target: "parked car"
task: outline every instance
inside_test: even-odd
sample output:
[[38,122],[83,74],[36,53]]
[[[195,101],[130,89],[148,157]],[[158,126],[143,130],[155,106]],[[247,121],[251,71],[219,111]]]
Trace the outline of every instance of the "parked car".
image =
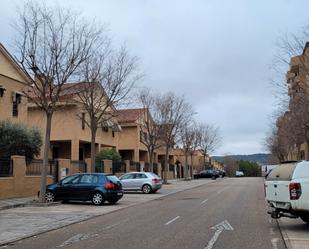
[[131,172],[123,175],[119,178],[122,184],[123,190],[128,191],[141,191],[146,194],[154,193],[162,187],[162,179],[157,175],[151,172]]
[[226,171],[224,170],[219,170],[219,174],[223,179],[225,177],[226,173]]
[[106,201],[112,204],[114,204],[123,197],[123,192],[121,183],[117,177],[113,175],[106,174],[100,173],[80,173],[73,175],[69,176],[63,179],[57,183],[51,184],[47,186],[46,191],[45,197],[47,202],[51,202],[57,200],[68,201],[72,200],[85,201],[91,201],[95,205],[102,205]]
[[209,169],[207,170],[203,170],[199,172],[200,173],[194,175],[194,178],[209,178],[216,179],[220,176],[218,171],[217,170]]
[[281,217],[298,218],[300,217],[304,222],[309,223],[309,161],[303,161],[301,162],[290,162],[279,165],[272,169],[272,170],[268,175],[265,180],[265,193],[268,204],[271,209],[272,210],[267,213],[271,214],[271,217],[277,219]]
[[243,177],[244,176],[244,172],[242,171],[236,171],[235,174],[236,177]]

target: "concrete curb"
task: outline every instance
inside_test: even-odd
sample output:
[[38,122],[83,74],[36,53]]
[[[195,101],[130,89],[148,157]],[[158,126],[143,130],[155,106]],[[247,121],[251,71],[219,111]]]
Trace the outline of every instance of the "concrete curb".
[[276,220],[282,237],[282,239],[287,249],[293,249],[293,248],[290,241],[287,233],[283,227],[282,222],[281,223],[280,219],[278,219]]
[[56,226],[58,227],[48,229],[41,231],[35,232],[31,234],[25,236],[21,236],[21,237],[17,239],[13,239],[4,243],[0,242],[0,247],[15,243],[22,240],[46,233],[52,231],[60,229],[66,227],[93,219],[98,217],[107,215],[111,213],[117,212],[124,209],[133,207],[142,204],[156,200],[160,198],[162,198],[188,190],[197,188],[201,186],[211,184],[217,182],[215,181],[210,181],[205,183],[194,186],[190,188],[180,190],[159,196],[155,198],[150,200],[146,200],[142,202],[138,203],[131,204],[127,206],[119,208],[120,209],[113,210],[107,213],[103,214],[91,215],[93,216],[83,218],[77,221],[68,224],[62,225]]

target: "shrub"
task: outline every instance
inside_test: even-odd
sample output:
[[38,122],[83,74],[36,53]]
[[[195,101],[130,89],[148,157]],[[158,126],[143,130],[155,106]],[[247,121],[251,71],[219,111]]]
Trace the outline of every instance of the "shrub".
[[111,149],[105,149],[100,151],[96,156],[96,161],[99,162],[103,160],[104,160],[120,161],[121,160],[121,156],[117,150],[113,148]]
[[34,128],[30,128],[22,124],[10,122],[11,121],[0,121],[0,155],[5,156],[18,155],[25,156],[28,161],[32,159],[40,154],[40,149],[42,145],[42,139],[40,131]]
[[248,161],[241,160],[238,162],[239,166],[239,170],[243,171],[245,175],[245,176],[252,177],[257,177],[261,176],[261,168],[257,163]]

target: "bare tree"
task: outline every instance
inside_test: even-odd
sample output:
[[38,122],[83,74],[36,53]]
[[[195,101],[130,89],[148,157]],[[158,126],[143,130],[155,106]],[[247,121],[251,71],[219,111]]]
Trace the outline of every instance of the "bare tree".
[[44,154],[40,193],[40,201],[45,202],[46,177],[48,162],[48,154],[50,147],[50,143],[51,123],[54,112],[61,108],[61,102],[65,101],[63,90],[64,84],[69,80],[74,79],[76,73],[83,62],[89,58],[89,52],[100,48],[102,40],[103,29],[82,19],[77,15],[68,10],[48,7],[37,2],[30,2],[25,5],[23,12],[19,13],[19,19],[15,25],[18,32],[18,36],[16,40],[16,47],[18,51],[17,59],[24,70],[35,78],[27,82],[28,87],[24,92],[25,96],[40,109],[45,112],[46,120],[46,127],[44,143]]
[[114,128],[116,124],[113,120],[117,114],[115,107],[123,104],[126,100],[130,93],[141,76],[138,70],[138,58],[130,56],[125,47],[123,47],[118,51],[111,51],[109,47],[105,47],[100,51],[93,51],[90,57],[82,64],[81,77],[83,84],[80,84],[78,94],[77,102],[81,103],[85,111],[86,115],[79,115],[79,118],[83,120],[91,130],[91,169],[93,173],[95,170],[95,148],[96,136],[98,128],[104,126],[109,127],[111,123],[115,124],[112,125]]
[[224,163],[227,175],[230,176],[235,176],[236,171],[239,170],[239,166],[237,161],[231,156],[228,155],[224,157]]
[[188,120],[181,128],[180,134],[180,138],[182,146],[182,149],[184,153],[185,157],[185,169],[184,173],[185,179],[186,181],[189,177],[189,173],[188,170],[189,166],[188,159],[191,154],[191,165],[193,161],[194,160],[192,160],[195,149],[199,141],[198,132],[196,125],[193,120]]
[[185,123],[189,121],[194,113],[191,105],[182,97],[176,96],[173,92],[168,92],[168,93],[158,96],[155,104],[158,111],[158,117],[157,124],[160,125],[161,139],[162,143],[165,148],[164,172],[163,177],[164,183],[167,183],[167,171],[169,163],[169,157],[168,159],[170,149],[173,148],[179,138],[179,133],[181,128]]
[[204,160],[204,167],[206,167],[206,157],[211,153],[219,146],[221,142],[221,138],[219,134],[219,128],[209,124],[199,124],[198,129],[199,138],[198,140],[200,144],[199,143],[200,152],[202,153]]
[[155,107],[156,99],[156,95],[146,88],[143,88],[139,93],[139,102],[143,105],[144,111],[143,120],[139,124],[141,132],[141,137],[140,141],[146,146],[148,153],[150,167],[150,171],[153,171],[153,166],[155,150],[159,149],[162,145],[160,142],[160,138],[161,132],[160,130],[161,126],[157,124],[155,120],[159,119],[158,118],[158,111]]

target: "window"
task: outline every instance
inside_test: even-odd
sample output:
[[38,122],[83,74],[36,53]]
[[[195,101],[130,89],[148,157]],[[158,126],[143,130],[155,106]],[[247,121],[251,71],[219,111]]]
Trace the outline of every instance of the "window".
[[82,184],[95,184],[99,182],[99,177],[96,175],[82,175],[80,182]]
[[86,129],[85,128],[85,113],[82,113],[82,130]]
[[121,177],[121,180],[124,180],[133,179],[134,175],[135,174],[127,174],[129,175],[125,175]]
[[16,101],[14,102],[13,103],[13,108],[12,113],[13,117],[17,117],[18,115],[18,105]]
[[143,179],[148,177],[144,174],[142,173],[141,173],[139,174],[135,174],[135,179]]
[[4,86],[0,85],[0,97],[3,97],[4,93],[6,90],[6,88]]
[[65,178],[61,181],[62,184],[66,184],[71,183],[75,180],[77,180],[78,182],[79,177],[75,175],[71,176],[69,176]]
[[12,115],[15,117],[19,116],[18,115],[18,106],[21,102],[21,97],[23,96],[19,93],[15,92],[14,91],[12,95],[13,99],[13,104]]

